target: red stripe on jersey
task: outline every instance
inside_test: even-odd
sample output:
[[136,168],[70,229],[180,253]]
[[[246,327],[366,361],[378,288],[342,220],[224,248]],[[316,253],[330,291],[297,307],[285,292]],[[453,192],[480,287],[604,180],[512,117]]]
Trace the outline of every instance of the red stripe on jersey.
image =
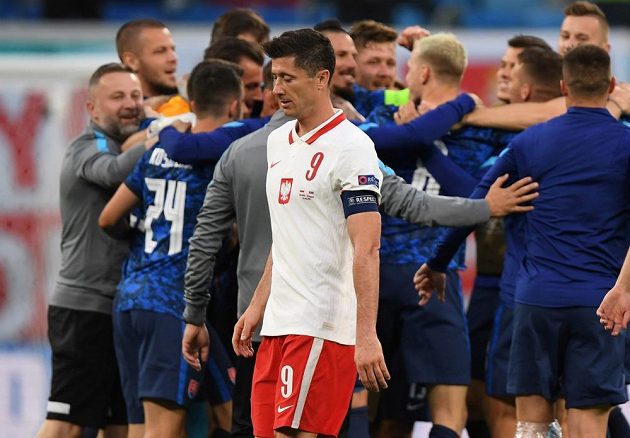
[[[310,145],[314,142],[320,137],[326,133],[330,131],[346,119],[344,114],[345,113],[341,112],[328,123],[322,127],[306,140],[306,143]],[[292,129],[289,133],[289,144],[292,144],[294,142],[292,133],[293,131]],[[297,127],[297,121],[296,124]]]

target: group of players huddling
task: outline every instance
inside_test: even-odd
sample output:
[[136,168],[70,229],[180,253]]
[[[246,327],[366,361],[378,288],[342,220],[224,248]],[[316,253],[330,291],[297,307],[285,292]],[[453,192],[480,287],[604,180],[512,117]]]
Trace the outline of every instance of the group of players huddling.
[[[368,20],[355,23],[348,32],[334,19],[269,39],[269,27],[254,11],[239,8],[227,13],[214,22],[211,43],[193,71],[178,80],[175,44],[167,26],[150,18],[125,22],[115,37],[120,62],[97,67],[88,84],[89,127],[67,149],[61,174],[62,265],[48,311],[53,370],[47,417],[37,437],[79,437],[98,432],[107,437],[215,437],[410,436],[415,420],[432,421],[430,438],[479,437],[628,437],[630,428],[616,405],[626,402],[625,328],[630,317],[630,260],[621,272],[630,243],[630,132],[623,116],[630,113],[630,88],[612,78],[606,17],[596,5],[580,1],[567,6],[556,51],[533,34],[510,38],[497,73],[497,105],[489,107],[459,88],[468,61],[465,48],[455,35],[412,26],[397,34],[390,26]],[[473,230],[477,243],[477,275],[471,301],[465,313],[459,271],[464,269],[464,241]],[[411,50],[405,86],[396,77],[396,44]]]

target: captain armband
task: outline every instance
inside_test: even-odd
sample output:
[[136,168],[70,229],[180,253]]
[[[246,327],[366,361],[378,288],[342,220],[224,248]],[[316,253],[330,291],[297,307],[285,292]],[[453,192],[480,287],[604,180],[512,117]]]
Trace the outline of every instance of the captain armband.
[[375,192],[367,190],[359,190],[355,191],[342,191],[341,196],[344,212],[346,218],[354,214],[366,212],[378,212],[378,200],[377,195]]

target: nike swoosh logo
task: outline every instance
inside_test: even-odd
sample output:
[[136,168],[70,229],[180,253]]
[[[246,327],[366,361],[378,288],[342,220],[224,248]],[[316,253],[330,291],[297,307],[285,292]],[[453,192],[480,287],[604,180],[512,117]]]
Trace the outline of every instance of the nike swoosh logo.
[[280,161],[277,161],[273,163],[271,163],[270,168],[272,168],[281,162],[283,160],[278,160]]
[[420,408],[425,404],[421,402],[422,403],[407,403],[406,408],[407,411],[414,411]]
[[280,413],[281,413],[294,406],[292,405],[288,405],[290,406],[282,407],[278,406],[277,412]]

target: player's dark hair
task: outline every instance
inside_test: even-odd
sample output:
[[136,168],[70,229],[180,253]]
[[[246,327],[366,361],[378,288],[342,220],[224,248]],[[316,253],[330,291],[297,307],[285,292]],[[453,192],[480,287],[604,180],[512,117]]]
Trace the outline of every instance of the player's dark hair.
[[263,45],[265,51],[272,60],[277,58],[294,57],[296,66],[306,71],[311,78],[318,72],[322,70],[328,70],[332,79],[335,67],[335,54],[329,39],[322,34],[312,29],[298,29],[300,30],[288,31],[268,42]]
[[520,34],[514,36],[508,40],[508,46],[514,48],[519,48],[523,49],[531,47],[537,47],[542,49],[553,50],[546,41],[541,38],[531,35],[524,35]]
[[321,33],[325,32],[342,33],[349,35],[348,31],[344,29],[341,23],[338,19],[334,18],[329,19],[325,20],[318,23],[313,26],[313,29]]
[[237,63],[243,58],[249,59],[258,65],[262,66],[264,62],[264,55],[262,49],[259,45],[253,43],[236,37],[225,37],[211,44],[204,52],[204,59],[222,59],[230,62]]
[[603,49],[595,45],[585,44],[574,48],[563,57],[563,78],[566,85],[572,95],[587,98],[596,98],[607,94],[610,85],[611,77],[611,64],[609,54]]
[[523,71],[527,77],[532,83],[537,100],[546,101],[561,96],[560,82],[562,78],[562,57],[550,48],[548,49],[534,46],[525,48],[518,56],[518,60],[523,66]]
[[242,89],[241,76],[243,71],[241,67],[236,64],[226,61],[218,59],[208,59],[196,65],[190,74],[187,85],[187,93],[190,100],[194,102],[196,114],[201,117],[209,115],[213,117],[220,117],[226,113],[227,107],[232,100],[242,97]]
[[270,28],[261,16],[249,8],[236,8],[222,15],[214,22],[211,35],[211,44],[225,37],[237,37],[243,34],[249,33],[261,44],[269,39]]
[[124,52],[132,52],[136,53],[138,50],[137,44],[140,33],[145,29],[163,29],[167,28],[165,24],[157,20],[151,19],[136,19],[125,23],[118,29],[116,36],[116,47],[119,58],[122,60]]
[[272,64],[271,62],[267,62],[263,68],[263,86],[265,90],[272,90],[273,88],[273,78],[272,71],[271,66],[272,68]]
[[358,49],[363,48],[369,43],[390,43],[396,41],[398,35],[394,29],[382,23],[377,22],[373,20],[363,20],[353,24],[350,33],[355,45]]
[[133,71],[127,66],[121,63],[107,63],[97,68],[91,76],[88,83],[88,87],[91,88],[98,84],[98,83],[102,77],[108,74],[115,73],[133,73]]

